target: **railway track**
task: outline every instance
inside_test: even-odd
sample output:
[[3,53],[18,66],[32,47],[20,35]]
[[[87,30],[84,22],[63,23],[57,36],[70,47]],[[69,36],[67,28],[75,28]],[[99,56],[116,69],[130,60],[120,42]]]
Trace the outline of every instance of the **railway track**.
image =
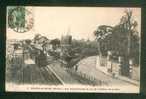
[[50,68],[46,67],[39,68],[35,65],[29,65],[27,66],[21,70],[18,70],[16,74],[17,74],[17,79],[20,81],[17,81],[21,84],[40,84],[55,85],[61,85],[63,84],[61,80],[60,82],[60,78],[59,80],[54,73],[54,72],[51,71]]
[[38,84],[55,85],[60,85],[76,83],[77,84],[90,85],[94,85],[93,82],[89,81],[88,80],[76,75],[72,74],[71,74],[63,69],[64,68],[60,67],[61,64],[65,65],[65,64],[61,62],[63,61],[56,61],[56,62],[54,61],[50,66],[48,65],[49,66],[39,68],[39,67],[35,65],[37,64],[22,64],[24,65],[20,68],[22,69],[16,70],[16,78],[13,80],[21,84]]
[[48,69],[48,65],[47,67],[42,67],[40,71],[44,78],[47,82],[53,85],[62,85],[63,83],[52,70],[51,71],[49,67]]
[[[70,84],[68,83],[72,84],[76,83],[76,84],[83,85],[93,85],[93,86],[97,85],[101,85],[100,81],[101,80],[97,81],[90,80],[80,75],[72,69],[66,68],[67,69],[62,69],[63,71],[67,73],[63,73],[64,72],[60,73],[62,72],[58,70],[62,70],[60,69],[63,67],[59,67],[62,65],[60,64],[65,65],[65,64],[61,62],[63,61],[57,61],[53,63],[51,63],[53,64],[49,66],[53,68],[51,69],[55,69],[53,70],[60,74],[60,76],[60,77],[64,78],[65,76],[64,82],[65,80],[66,84]],[[66,81],[70,79],[71,80],[70,78],[74,79],[73,80],[73,83],[71,82],[71,83],[68,81]],[[65,75],[63,77],[61,75]],[[67,75],[69,76],[66,76]]]

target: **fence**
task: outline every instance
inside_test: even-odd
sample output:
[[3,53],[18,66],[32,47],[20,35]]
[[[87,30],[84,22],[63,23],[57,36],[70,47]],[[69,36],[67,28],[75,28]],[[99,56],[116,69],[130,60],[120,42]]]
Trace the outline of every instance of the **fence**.
[[[120,62],[115,61],[111,59],[109,59],[106,57],[102,57],[104,56],[100,57],[100,62],[99,60],[100,64],[100,68],[101,66],[103,71],[104,68],[105,71],[103,72],[108,72],[110,74],[114,76],[124,76],[134,80],[138,80],[136,81],[140,80],[140,66],[134,66],[134,64],[128,64],[126,65]],[[129,75],[130,76],[125,75],[127,72]],[[128,67],[125,66],[129,66],[129,70]]]
[[102,80],[97,79],[94,77],[82,72],[78,71],[77,71],[74,69],[67,69],[67,73],[68,72],[73,75],[75,76],[79,76],[78,77],[83,79],[87,82],[92,85],[100,85],[98,86],[103,85],[108,85],[108,82],[106,82]]

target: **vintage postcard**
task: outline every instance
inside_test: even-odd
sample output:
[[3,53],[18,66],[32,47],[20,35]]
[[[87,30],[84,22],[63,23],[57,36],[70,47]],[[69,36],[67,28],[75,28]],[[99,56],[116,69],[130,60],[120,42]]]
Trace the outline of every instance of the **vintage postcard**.
[[141,49],[140,51],[141,43],[141,8],[135,7],[64,7],[60,6],[56,7],[51,6],[7,6],[6,43],[6,77],[5,90],[11,92],[83,92],[106,93],[139,93],[140,89],[140,57]]

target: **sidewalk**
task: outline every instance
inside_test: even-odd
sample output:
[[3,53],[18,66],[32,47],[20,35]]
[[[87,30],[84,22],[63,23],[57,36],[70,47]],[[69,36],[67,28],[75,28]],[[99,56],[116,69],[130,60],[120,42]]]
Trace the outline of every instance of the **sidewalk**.
[[[125,76],[120,75],[119,74],[116,78],[120,80],[122,80],[135,85],[139,85],[139,82],[135,80],[133,80]],[[109,73],[107,70],[107,67],[103,66],[96,66],[96,70],[97,69],[101,71],[105,74],[113,77],[113,73]]]
[[81,72],[88,75],[88,76],[93,77],[98,80],[100,80],[106,82],[108,82],[106,83],[110,86],[128,86],[130,85],[134,87],[138,87],[139,83],[138,85],[138,82],[132,80],[124,77],[123,76],[121,77],[122,76],[116,77],[114,77],[112,73],[107,72],[107,68],[103,66],[99,66],[96,64],[98,64],[96,60],[98,58],[95,56],[90,56],[92,57],[88,57],[82,60],[78,63],[79,67],[78,68],[78,72]]

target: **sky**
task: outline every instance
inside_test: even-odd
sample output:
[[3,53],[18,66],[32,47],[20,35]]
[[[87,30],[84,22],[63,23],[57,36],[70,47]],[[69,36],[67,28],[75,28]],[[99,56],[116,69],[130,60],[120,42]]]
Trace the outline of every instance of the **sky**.
[[[7,39],[31,39],[35,36],[34,35],[39,33],[42,35],[47,37],[48,39],[61,38],[62,35],[66,35],[69,34],[73,36],[73,38],[78,39],[88,39],[92,40],[95,38],[93,34],[93,33],[97,28],[100,25],[108,25],[113,26],[117,25],[120,21],[120,19],[124,14],[124,12],[126,8],[114,7],[38,7],[34,6],[36,7],[29,7],[27,8],[32,8],[34,21],[34,24],[32,29],[25,33],[18,33],[14,31],[10,28],[7,28]],[[130,8],[133,12],[133,17],[138,23],[138,30],[140,33],[141,29],[141,9],[139,8]]]

